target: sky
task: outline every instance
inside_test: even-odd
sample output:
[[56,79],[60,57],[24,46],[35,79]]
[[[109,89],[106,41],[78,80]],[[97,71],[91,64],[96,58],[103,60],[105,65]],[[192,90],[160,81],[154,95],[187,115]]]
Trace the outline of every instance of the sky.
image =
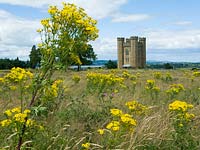
[[91,43],[98,58],[98,59],[115,60],[117,59],[117,37],[123,37],[128,38],[131,36],[141,36],[147,38],[147,61],[163,61],[186,62],[200,62],[200,13],[199,8],[200,4],[200,0],[64,0],[0,0],[0,58],[9,58],[14,59],[18,57],[23,60],[28,60],[29,58],[30,51],[33,45],[40,43],[40,37],[36,30],[41,27],[40,22],[41,19],[49,17],[47,10],[50,5],[55,5],[61,8],[62,6],[62,2],[66,2],[73,3],[85,9],[86,13],[98,21],[99,38],[92,42]]

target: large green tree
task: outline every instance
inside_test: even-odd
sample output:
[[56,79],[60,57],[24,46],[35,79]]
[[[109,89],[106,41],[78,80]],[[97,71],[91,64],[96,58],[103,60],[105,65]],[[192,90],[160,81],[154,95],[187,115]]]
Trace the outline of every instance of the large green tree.
[[35,68],[40,64],[41,58],[41,54],[39,49],[37,49],[35,45],[33,45],[29,56],[30,60],[30,66],[31,68]]

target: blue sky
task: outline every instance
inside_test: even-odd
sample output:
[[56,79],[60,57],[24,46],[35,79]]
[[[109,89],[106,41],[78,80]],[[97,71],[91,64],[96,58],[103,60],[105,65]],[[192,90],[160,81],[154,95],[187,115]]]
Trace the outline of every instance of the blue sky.
[[[147,38],[147,60],[168,61],[200,62],[200,18],[199,20],[200,13],[199,8],[200,4],[200,0],[66,0],[65,2],[75,3],[77,5],[84,8],[89,15],[98,20],[99,38],[95,41],[91,43],[99,59],[110,59],[114,60],[117,59],[117,53],[116,38],[119,37],[142,36]],[[32,45],[39,43],[40,39],[38,34],[36,31],[40,26],[40,19],[48,17],[47,8],[48,10],[49,5],[56,5],[60,7],[63,0],[0,0],[0,58],[14,58],[18,57],[27,61]]]

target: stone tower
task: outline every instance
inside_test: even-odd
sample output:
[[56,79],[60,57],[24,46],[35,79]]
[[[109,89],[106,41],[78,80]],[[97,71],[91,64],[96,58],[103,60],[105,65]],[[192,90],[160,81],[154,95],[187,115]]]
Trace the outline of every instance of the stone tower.
[[146,64],[146,38],[134,36],[133,36],[128,39],[122,38],[117,38],[117,42],[118,56],[118,68],[138,68],[144,68]]

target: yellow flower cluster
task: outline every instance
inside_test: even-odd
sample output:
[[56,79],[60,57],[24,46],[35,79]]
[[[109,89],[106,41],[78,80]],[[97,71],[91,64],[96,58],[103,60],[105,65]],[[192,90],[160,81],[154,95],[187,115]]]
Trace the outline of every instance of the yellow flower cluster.
[[72,79],[75,83],[79,83],[79,82],[81,79],[82,78],[78,75],[73,75]]
[[195,116],[193,113],[189,113],[187,112],[185,113],[180,113],[177,115],[180,120],[184,120],[183,119],[187,121],[188,122],[189,122],[196,117]]
[[88,73],[87,75],[87,79],[88,87],[91,87],[95,89],[99,89],[104,90],[114,88],[114,86],[124,87],[125,86],[124,83],[124,78],[116,76],[117,75],[112,74],[108,74],[94,73]]
[[121,111],[123,110],[117,109],[110,109],[110,113],[113,114],[111,115],[118,118],[114,118],[118,120],[114,120],[112,121],[108,124],[107,124],[106,128],[111,130],[114,131],[118,131],[120,128],[120,126],[124,127],[128,128],[127,127],[132,130],[134,126],[138,125],[137,124],[136,120],[132,118],[133,117],[129,114],[125,114]]
[[127,79],[131,76],[129,72],[128,71],[123,71],[122,76],[122,77]]
[[165,92],[172,95],[180,93],[180,92],[185,90],[184,86],[181,84],[173,84],[169,86],[171,87]]
[[48,18],[46,19],[41,20],[41,24],[45,27],[47,28],[50,27],[49,21],[51,20]]
[[172,77],[170,73],[168,73],[170,72],[166,73],[165,80],[168,81],[172,81]]
[[82,146],[84,148],[87,150],[89,149],[91,144],[88,142],[87,143],[83,143]]
[[155,80],[147,80],[146,83],[146,87],[144,88],[149,89],[153,89],[153,88],[155,85]]
[[146,112],[147,109],[148,111],[148,107],[143,105],[135,100],[131,100],[133,101],[126,102],[125,104],[129,109],[130,110],[136,114],[140,114],[138,115],[142,114]]
[[56,97],[58,96],[59,86],[62,82],[63,84],[63,80],[58,80],[54,81],[54,82],[51,86],[50,92],[49,90],[51,96]]
[[52,15],[54,15],[58,12],[58,8],[55,6],[50,6],[49,10],[48,8],[48,13]]
[[194,73],[193,71],[193,76],[196,77],[200,77],[200,71],[195,71]]
[[101,135],[105,134],[104,133],[104,129],[98,129],[97,132]]
[[153,92],[153,93],[158,94],[158,93],[160,90],[160,88],[159,87],[155,85],[155,80],[147,80],[146,83],[146,87],[144,88],[148,91]]
[[185,112],[189,110],[187,109],[193,108],[193,105],[191,104],[189,104],[183,101],[177,100],[176,99],[173,103],[169,104],[169,110],[174,111],[178,111]]
[[[76,5],[67,3],[63,3],[63,7],[60,11],[56,6],[50,6],[48,10],[48,12],[51,16],[50,20],[49,18],[41,20],[41,24],[48,30],[46,30],[47,32],[50,28],[53,29],[52,32],[57,33],[53,30],[61,30],[67,32],[73,32],[74,34],[74,29],[75,26],[78,27],[79,31],[78,32],[88,36],[88,41],[89,39],[93,40],[97,38],[98,36],[98,30],[96,27],[97,21],[88,16],[82,8],[78,8]],[[72,27],[73,29],[73,30],[65,30],[69,28]],[[62,26],[58,25],[60,24],[64,24]],[[70,33],[67,34],[70,35]]]
[[120,128],[120,122],[118,121],[113,121],[109,123],[106,127],[107,129],[111,129],[113,131],[118,131]]
[[3,79],[0,80],[7,82],[12,82],[16,83],[20,82],[25,81],[32,78],[33,76],[33,74],[29,71],[25,71],[27,70],[17,67],[16,69],[15,67],[11,69],[10,73],[9,73],[6,75],[5,75]]
[[178,126],[176,127],[181,128],[188,125],[189,122],[191,122],[191,120],[195,118],[195,115],[192,113],[188,113],[188,110],[194,107],[193,106],[192,104],[189,104],[183,101],[177,100],[176,99],[173,103],[169,104],[169,110],[175,113],[176,114],[175,119],[175,126]]
[[0,122],[0,123],[2,127],[4,127],[9,126],[12,122],[12,120],[8,119],[6,119]]
[[3,83],[4,82],[4,78],[1,78],[0,76],[0,83]]
[[4,113],[6,116],[8,118],[0,122],[1,126],[4,127],[8,126],[13,123],[16,126],[17,123],[24,124],[25,122],[26,126],[30,126],[29,127],[33,125],[34,123],[35,122],[31,119],[27,119],[28,115],[32,112],[28,109],[26,109],[22,112],[21,113],[21,109],[20,107],[16,107],[16,108],[6,110]]
[[154,72],[153,74],[154,78],[159,79],[163,78],[162,77],[162,76],[161,72]]
[[134,126],[138,125],[137,124],[136,120],[132,118],[133,117],[129,114],[122,114],[121,117],[121,121],[124,123]]
[[110,113],[114,116],[121,116],[122,115],[122,111],[118,109],[110,109]]

